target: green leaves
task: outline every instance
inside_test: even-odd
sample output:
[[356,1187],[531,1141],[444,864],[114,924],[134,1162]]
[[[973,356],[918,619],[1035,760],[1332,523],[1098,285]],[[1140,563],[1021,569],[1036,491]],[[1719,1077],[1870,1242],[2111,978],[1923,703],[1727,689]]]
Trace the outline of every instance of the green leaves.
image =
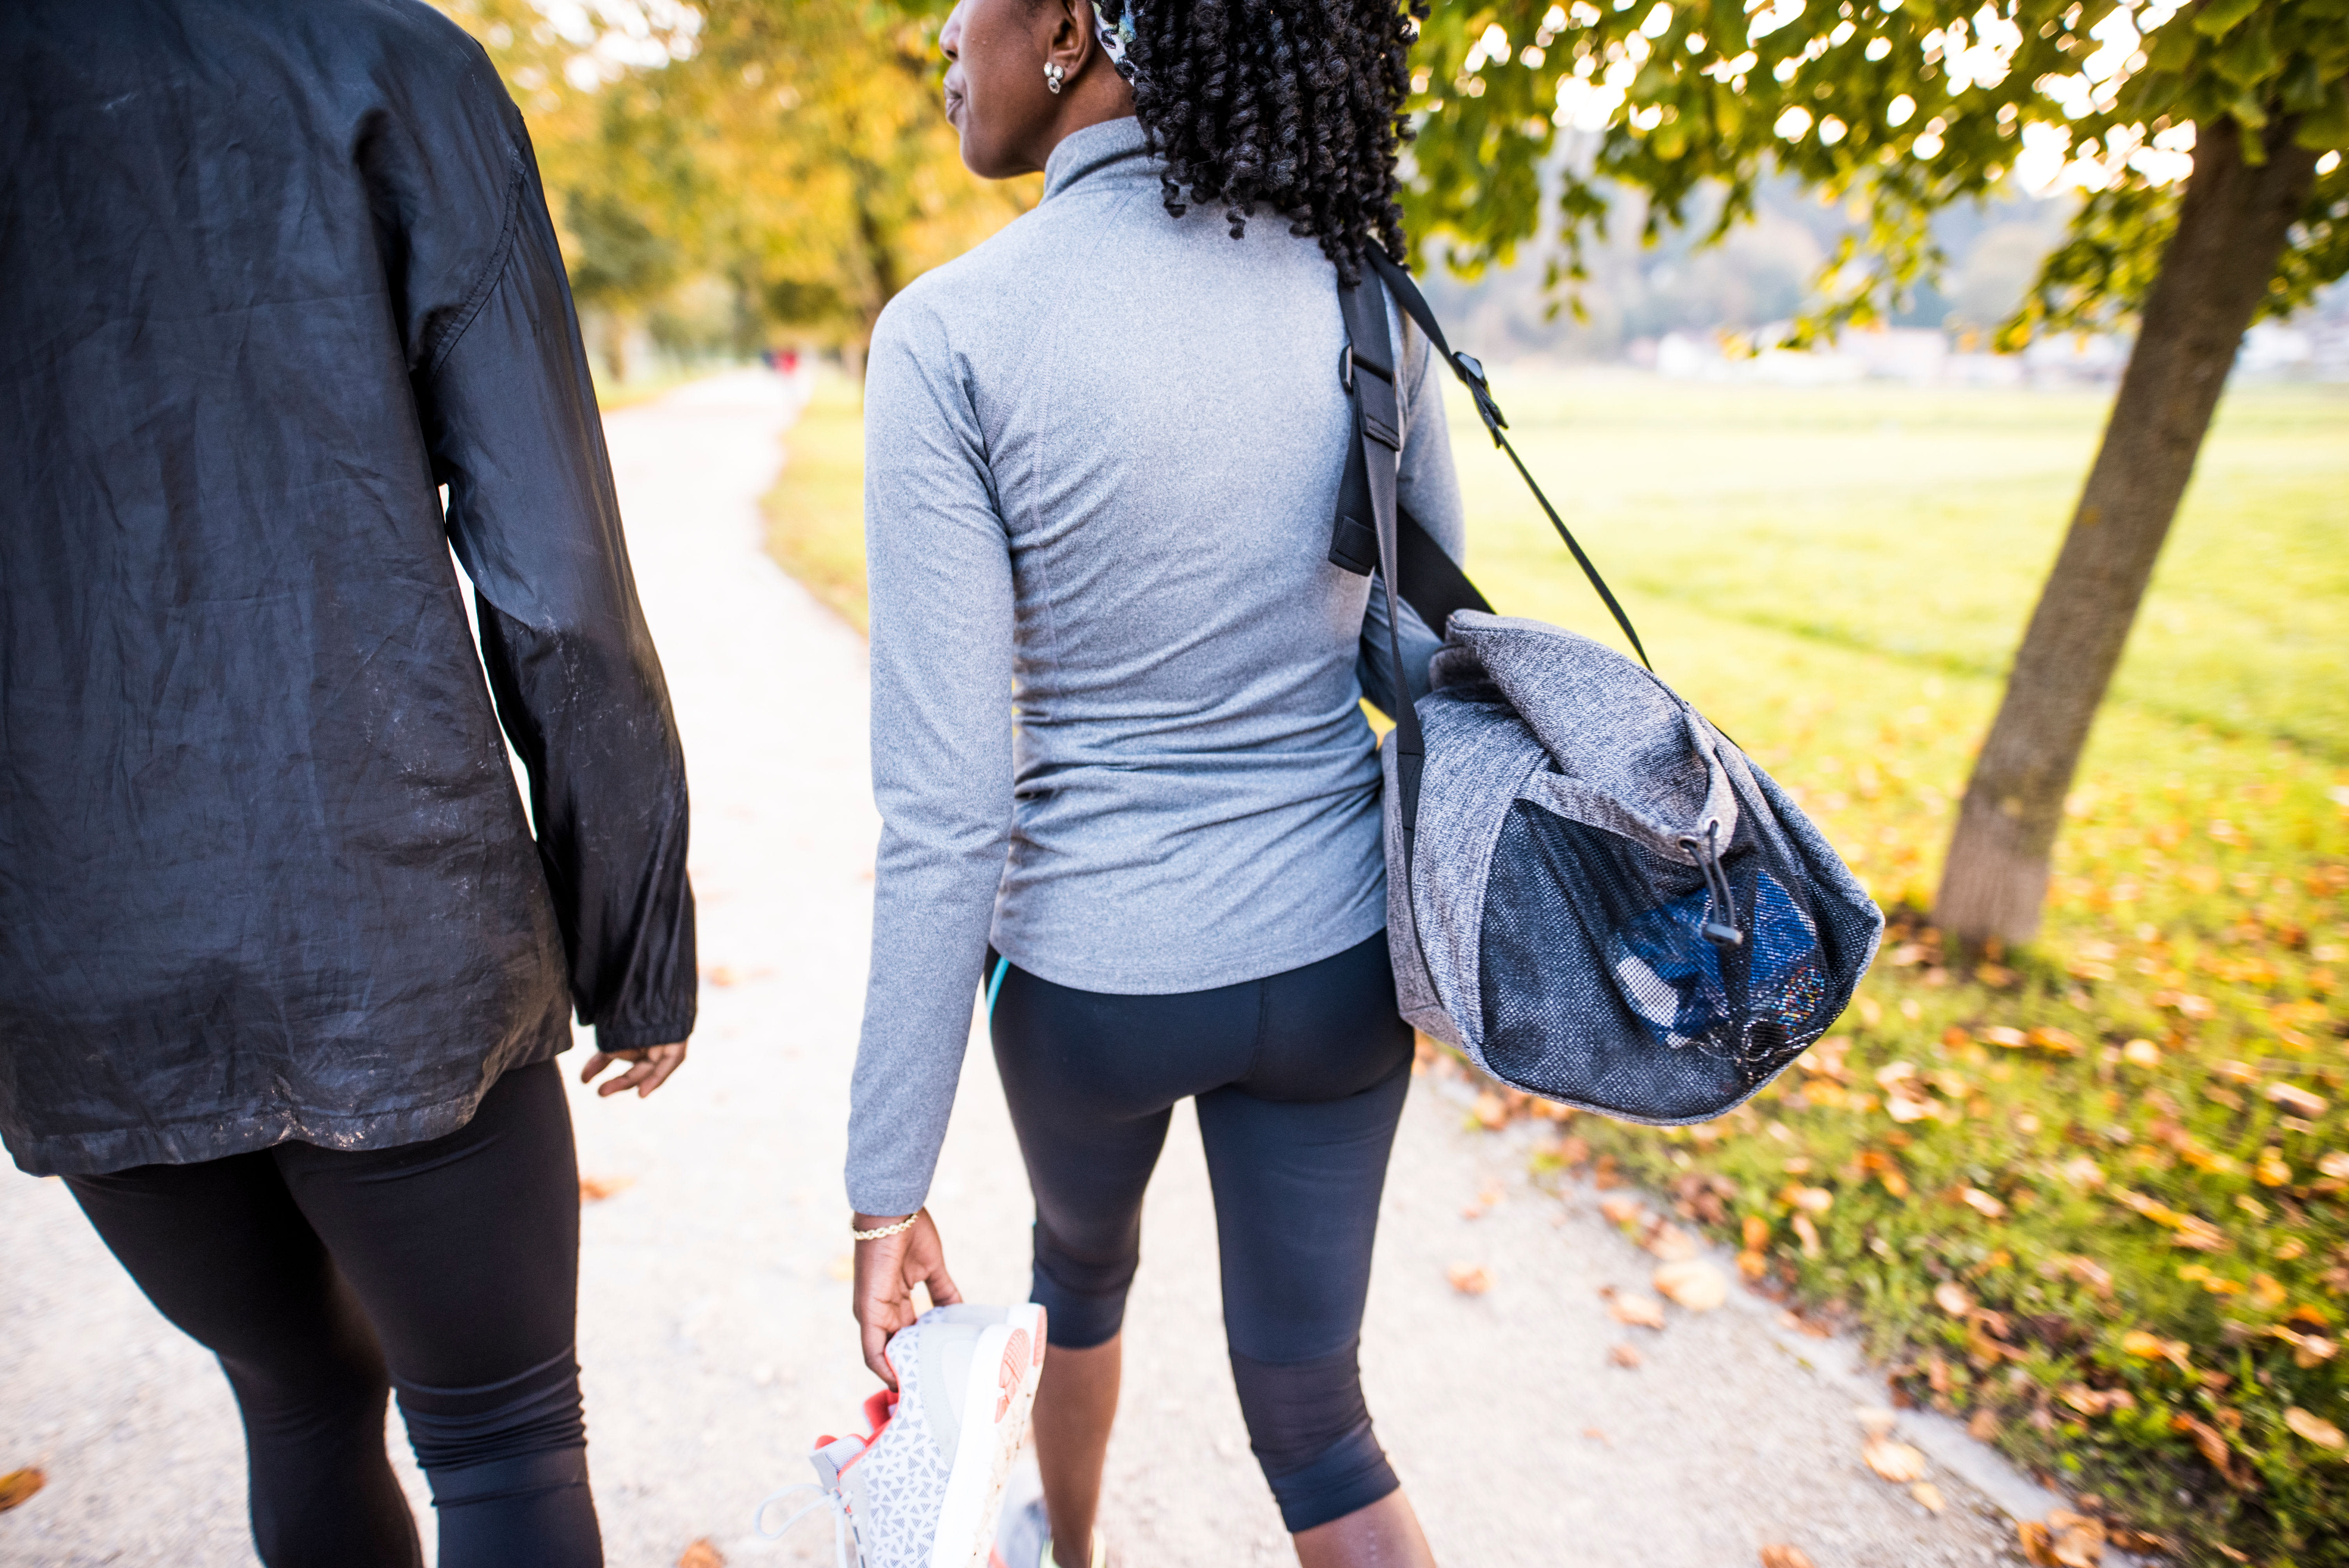
[[[2080,226],[2041,283],[2038,300],[2005,329],[2010,346],[2050,327],[2105,325],[2135,308],[2157,267],[2188,161],[2166,138],[2225,115],[2259,132],[2292,115],[2302,146],[2349,146],[2349,0],[2213,0],[2162,16],[2137,0],[1748,0],[1662,7],[1502,0],[1439,9],[1424,24],[1413,108],[1418,130],[1405,212],[1411,232],[1463,273],[1508,259],[1543,227],[1532,191],[1546,191],[1570,278],[1612,186],[1643,192],[1649,238],[1682,222],[1704,186],[1725,186],[1733,218],[1760,180],[1789,173],[1859,214],[1854,257],[1829,266],[1799,337],[1875,319],[1940,264],[1923,234],[1932,212],[2013,186],[2085,193]],[[2321,181],[2272,308],[2287,309],[2349,261],[2330,236],[2338,224]]]
[[2192,26],[2195,30],[2213,38],[2222,37],[2238,24],[2259,10],[2262,0],[2209,0],[2192,13]]

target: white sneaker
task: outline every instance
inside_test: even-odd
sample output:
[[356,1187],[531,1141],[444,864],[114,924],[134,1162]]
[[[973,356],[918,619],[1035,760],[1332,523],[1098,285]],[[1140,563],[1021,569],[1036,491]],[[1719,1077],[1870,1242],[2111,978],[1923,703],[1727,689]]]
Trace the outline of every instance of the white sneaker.
[[[1045,1310],[1033,1303],[1005,1309],[964,1305],[933,1308],[891,1339],[885,1352],[900,1384],[894,1400],[885,1389],[866,1402],[869,1435],[825,1439],[810,1459],[820,1476],[820,1497],[802,1513],[828,1505],[854,1534],[856,1568],[986,1568],[1003,1490],[1026,1427],[1044,1350]],[[837,1537],[844,1563],[846,1536]]]

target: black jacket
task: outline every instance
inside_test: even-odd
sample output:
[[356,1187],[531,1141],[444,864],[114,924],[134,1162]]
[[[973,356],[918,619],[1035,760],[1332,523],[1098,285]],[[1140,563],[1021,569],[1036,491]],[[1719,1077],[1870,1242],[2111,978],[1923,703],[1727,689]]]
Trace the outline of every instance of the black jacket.
[[[682,1039],[694,1021],[696,975],[683,758],[626,553],[593,391],[533,155],[520,117],[480,47],[416,0],[8,0],[0,15],[0,1136],[26,1171],[76,1173],[215,1158],[293,1139],[342,1148],[417,1141],[460,1127],[498,1074],[563,1050],[573,1008],[608,1049]],[[450,545],[477,585],[481,660],[470,635]],[[531,775],[529,820],[502,750],[500,720]]]

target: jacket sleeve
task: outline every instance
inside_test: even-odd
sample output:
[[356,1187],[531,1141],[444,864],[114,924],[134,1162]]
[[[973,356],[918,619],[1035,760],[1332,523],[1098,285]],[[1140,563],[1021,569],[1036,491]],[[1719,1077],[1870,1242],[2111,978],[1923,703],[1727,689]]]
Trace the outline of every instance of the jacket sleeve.
[[[695,1024],[697,975],[693,902],[687,870],[688,812],[682,754],[664,679],[633,582],[591,378],[544,196],[520,119],[505,104],[508,185],[503,223],[474,286],[460,292],[414,371],[418,404],[437,480],[448,487],[448,532],[475,587],[482,655],[502,723],[528,771],[539,854],[565,942],[574,1006],[607,1051],[682,1041]],[[427,205],[414,222],[435,222]]]
[[978,417],[940,322],[915,298],[901,295],[878,325],[868,362],[866,509],[870,595],[873,779],[883,830],[877,855],[872,956],[862,1034],[852,1084],[846,1187],[853,1208],[874,1216],[909,1213],[923,1204],[947,1131],[1013,824],[1013,578],[1009,540],[997,503]]

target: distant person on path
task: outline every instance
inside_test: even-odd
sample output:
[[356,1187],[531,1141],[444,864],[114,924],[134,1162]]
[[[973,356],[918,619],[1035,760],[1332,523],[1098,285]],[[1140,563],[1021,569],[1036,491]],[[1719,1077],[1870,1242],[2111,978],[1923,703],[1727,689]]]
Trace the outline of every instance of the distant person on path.
[[[25,1171],[63,1176],[107,1243],[165,1316],[219,1355],[244,1418],[254,1539],[269,1568],[403,1568],[421,1563],[417,1528],[383,1447],[386,1391],[394,1389],[439,1511],[441,1568],[583,1568],[601,1563],[574,1353],[578,1184],[557,1065],[575,1014],[598,1032],[584,1077],[648,1094],[683,1061],[697,995],[685,775],[663,678],[637,601],[565,276],[523,122],[481,48],[420,0],[26,0],[0,9],[0,468],[8,515],[0,535],[0,1136]],[[478,588],[478,659],[450,545]],[[506,760],[509,736],[531,773],[528,819]]]
[[[1089,0],[964,0],[944,29],[947,111],[980,176],[1046,175],[1040,205],[975,251],[915,282],[883,314],[869,355],[867,480],[875,789],[883,818],[871,982],[854,1081],[847,1182],[859,1229],[909,1228],[858,1245],[856,1303],[868,1363],[915,1314],[911,1285],[954,1299],[936,1226],[920,1212],[945,1132],[978,983],[986,985],[996,1057],[1035,1196],[1033,1297],[1048,1308],[1050,1346],[1033,1414],[1047,1517],[1007,1518],[999,1544],[1010,1567],[1089,1565],[1143,1195],[1176,1100],[1194,1097],[1216,1201],[1228,1353],[1253,1447],[1305,1565],[1428,1563],[1422,1530],[1372,1431],[1356,1366],[1377,1212],[1413,1053],[1387,959],[1379,766],[1360,700],[1400,701],[1378,676],[1386,625],[1371,581],[1330,564],[1333,513],[1351,433],[1337,282],[1375,242],[1402,255],[1394,168],[1412,21],[1395,0],[1309,7],[1257,0],[1223,6]],[[1464,525],[1431,353],[1390,322],[1402,353],[1401,500],[1456,561]],[[1413,618],[1405,643],[1422,672],[1437,639]]]

